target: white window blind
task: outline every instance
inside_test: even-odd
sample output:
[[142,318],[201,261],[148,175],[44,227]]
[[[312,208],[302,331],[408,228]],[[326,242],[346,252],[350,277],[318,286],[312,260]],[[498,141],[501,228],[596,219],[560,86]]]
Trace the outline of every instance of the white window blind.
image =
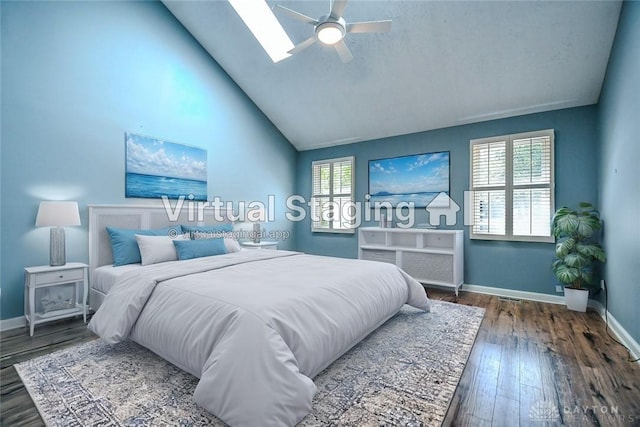
[[316,161],[312,162],[312,194],[311,215],[312,231],[320,232],[354,233],[354,219],[350,210],[353,205],[354,197],[354,156]]
[[554,133],[553,129],[535,132],[472,140],[470,146],[471,180],[473,219],[471,238],[553,242],[550,230],[550,223],[554,210],[553,151]]

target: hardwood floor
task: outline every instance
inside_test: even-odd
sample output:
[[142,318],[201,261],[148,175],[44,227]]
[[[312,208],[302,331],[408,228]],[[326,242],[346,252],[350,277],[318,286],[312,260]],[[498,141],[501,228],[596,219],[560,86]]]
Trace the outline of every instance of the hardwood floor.
[[45,425],[22,383],[13,365],[29,359],[96,338],[86,327],[81,318],[72,318],[35,326],[34,336],[30,338],[28,328],[22,328],[2,332],[0,336],[0,426],[8,427],[19,426],[39,427]]
[[[498,297],[462,292],[456,303],[485,307],[486,313],[464,372],[444,421],[444,426],[549,426],[553,425],[596,426],[640,426],[640,364],[627,362],[627,352],[607,335],[602,319],[594,312],[580,313],[568,311],[564,306],[526,301],[503,300]],[[0,425],[5,426],[40,426],[44,425],[12,365],[21,361],[95,338],[78,319],[37,326],[34,336],[30,338],[26,328],[3,332],[0,341]],[[454,296],[448,291],[428,289],[430,298],[453,302]]]
[[[617,426],[640,426],[640,365],[626,361],[629,353],[606,334],[604,322],[595,311],[580,313],[567,310],[565,306],[537,302],[505,300],[492,296],[462,292],[457,303],[485,307],[486,313],[464,372],[444,422],[445,426],[527,426],[532,425]],[[448,292],[428,289],[430,298],[453,301],[455,297]]]

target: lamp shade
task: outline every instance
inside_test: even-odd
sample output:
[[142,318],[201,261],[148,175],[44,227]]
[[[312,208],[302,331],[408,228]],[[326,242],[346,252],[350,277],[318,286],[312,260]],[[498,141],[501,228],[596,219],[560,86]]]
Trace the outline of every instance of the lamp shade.
[[40,202],[35,224],[37,227],[68,226],[77,226],[81,225],[78,206],[77,202],[73,201],[43,201]]

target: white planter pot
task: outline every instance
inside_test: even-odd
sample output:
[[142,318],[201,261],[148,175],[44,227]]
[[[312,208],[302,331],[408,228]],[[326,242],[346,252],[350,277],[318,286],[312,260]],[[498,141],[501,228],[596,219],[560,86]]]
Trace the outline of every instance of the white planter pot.
[[565,301],[567,308],[574,311],[585,312],[586,310],[589,295],[589,291],[584,289],[573,289],[565,286],[564,291],[565,297]]

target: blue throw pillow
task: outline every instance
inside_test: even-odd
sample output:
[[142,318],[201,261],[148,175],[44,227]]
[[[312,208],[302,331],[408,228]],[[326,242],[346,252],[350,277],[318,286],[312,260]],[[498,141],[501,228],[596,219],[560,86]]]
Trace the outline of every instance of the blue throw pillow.
[[211,239],[187,240],[174,240],[173,243],[175,245],[179,260],[185,260],[195,258],[224,254],[226,253],[224,241],[222,238],[215,238]]
[[154,236],[168,236],[172,237],[183,233],[181,226],[177,226],[160,229],[143,230],[133,229],[126,229],[107,227],[106,228],[111,240],[112,250],[114,262],[114,266],[118,266],[137,263],[141,263],[141,256],[138,244],[135,238],[135,234]]
[[233,230],[233,224],[219,224],[221,225],[205,226],[194,226],[182,225],[182,228],[185,233],[189,233],[191,239],[203,239],[220,238],[225,237],[226,233],[231,233]]

